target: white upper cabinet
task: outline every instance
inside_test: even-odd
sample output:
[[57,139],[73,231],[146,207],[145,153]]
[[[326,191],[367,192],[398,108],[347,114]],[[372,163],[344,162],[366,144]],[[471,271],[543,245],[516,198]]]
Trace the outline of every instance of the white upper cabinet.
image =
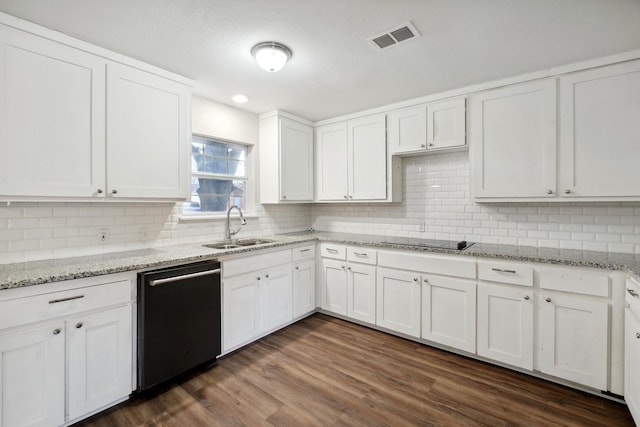
[[417,154],[444,149],[466,147],[465,98],[441,101],[423,104],[398,110],[391,111],[388,116],[389,145],[392,154]]
[[75,200],[160,199],[183,200],[188,196],[190,171],[188,153],[191,132],[190,117],[191,88],[188,80],[45,29],[37,29],[38,35],[0,24],[0,200]]
[[313,200],[314,183],[313,152],[313,130],[310,125],[282,116],[279,112],[263,114],[260,119],[260,144],[259,148],[260,168],[260,203],[301,202],[309,202]]
[[478,93],[472,96],[470,102],[470,143],[473,185],[474,198],[526,198],[553,197],[555,193],[556,149],[556,84],[554,78],[510,86]]
[[316,129],[317,141],[317,201],[351,201],[358,200],[371,201],[387,199],[387,162],[386,139],[386,119],[385,114],[378,114],[338,123],[320,126]]
[[560,78],[559,106],[560,110],[559,190],[563,197],[577,198],[588,197],[640,197],[640,168],[638,168],[638,155],[640,148],[640,61],[635,61],[566,75]]
[[107,71],[107,196],[115,198],[157,198],[184,199],[188,196],[190,179],[190,165],[187,158],[188,152],[185,148],[190,145],[190,108],[191,96],[189,87],[177,82],[137,69],[116,63],[109,63]]
[[104,59],[74,48],[21,31],[0,25],[0,196],[28,196],[91,197],[97,195],[98,189],[105,190],[105,77],[106,63]]

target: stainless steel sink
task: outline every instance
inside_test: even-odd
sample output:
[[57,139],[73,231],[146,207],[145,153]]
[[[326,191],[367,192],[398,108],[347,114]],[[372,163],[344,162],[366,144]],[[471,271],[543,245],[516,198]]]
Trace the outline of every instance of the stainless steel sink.
[[208,248],[225,250],[258,245],[270,243],[274,243],[274,240],[266,239],[262,239],[252,238],[250,239],[241,239],[234,242],[218,242],[202,245]]

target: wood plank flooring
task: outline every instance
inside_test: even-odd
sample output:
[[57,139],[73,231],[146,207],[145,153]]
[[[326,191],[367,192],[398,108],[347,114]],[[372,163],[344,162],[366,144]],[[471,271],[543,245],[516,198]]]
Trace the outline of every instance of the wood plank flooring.
[[84,426],[406,426],[634,426],[633,422],[625,405],[505,369],[469,359],[320,314],[316,314],[219,360],[217,365],[207,371],[194,373],[153,393],[134,398],[107,412],[78,424]]

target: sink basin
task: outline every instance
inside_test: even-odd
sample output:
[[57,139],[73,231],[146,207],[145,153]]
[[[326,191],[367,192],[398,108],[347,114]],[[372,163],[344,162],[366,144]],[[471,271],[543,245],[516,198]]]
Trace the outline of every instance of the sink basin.
[[242,247],[246,247],[264,244],[275,242],[269,239],[253,239],[240,239],[234,243],[224,242],[219,242],[208,244],[202,245],[208,248],[225,250],[228,249],[233,249]]

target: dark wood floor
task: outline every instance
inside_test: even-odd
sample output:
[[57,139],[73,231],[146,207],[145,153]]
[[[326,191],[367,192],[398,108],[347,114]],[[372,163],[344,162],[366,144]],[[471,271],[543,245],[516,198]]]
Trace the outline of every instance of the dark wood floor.
[[335,426],[404,426],[408,425],[477,426],[634,426],[626,406],[601,398],[498,367],[475,361],[323,315],[316,314],[250,345],[220,360],[217,365],[208,371],[195,373],[152,394],[135,398],[80,425],[87,426]]

